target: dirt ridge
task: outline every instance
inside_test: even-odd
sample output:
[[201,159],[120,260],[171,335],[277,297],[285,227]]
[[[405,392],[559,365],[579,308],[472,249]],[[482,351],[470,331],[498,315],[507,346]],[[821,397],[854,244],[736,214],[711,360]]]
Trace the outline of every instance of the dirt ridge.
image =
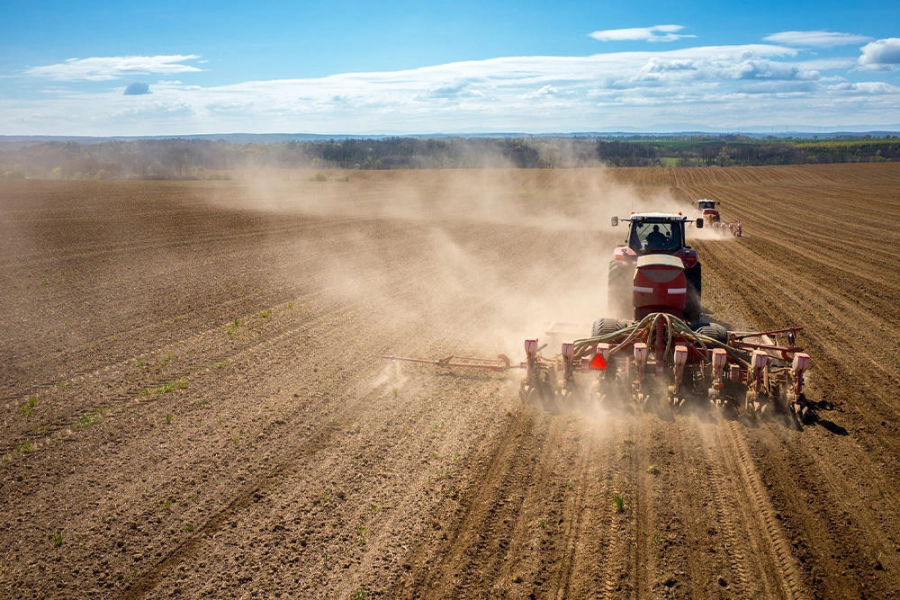
[[[900,282],[890,267],[891,248],[900,247],[900,233],[884,226],[900,218],[900,165],[888,163],[768,168],[526,171],[354,172],[347,181],[325,187],[300,173],[265,182],[0,182],[0,309],[8,318],[0,322],[0,597],[83,598],[582,598],[900,598],[900,411],[897,407]],[[726,220],[742,219],[746,239],[704,235],[692,240],[704,262],[704,315],[736,329],[802,325],[800,341],[814,359],[806,393],[814,414],[801,428],[784,415],[758,419],[715,414],[703,402],[675,413],[663,406],[523,404],[517,394],[519,373],[465,372],[383,362],[380,354],[438,357],[454,353],[512,353],[541,318],[592,320],[605,314],[566,314],[602,300],[608,250],[623,232],[609,228],[607,216],[661,201],[689,212],[699,196],[720,199]]]

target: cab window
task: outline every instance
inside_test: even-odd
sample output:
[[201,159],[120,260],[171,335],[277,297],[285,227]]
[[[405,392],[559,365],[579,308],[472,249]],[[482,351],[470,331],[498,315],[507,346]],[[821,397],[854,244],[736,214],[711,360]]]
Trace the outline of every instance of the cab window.
[[673,230],[672,224],[663,222],[661,223],[634,223],[629,245],[636,253],[656,252],[672,252],[677,250],[680,244],[678,237],[677,232]]

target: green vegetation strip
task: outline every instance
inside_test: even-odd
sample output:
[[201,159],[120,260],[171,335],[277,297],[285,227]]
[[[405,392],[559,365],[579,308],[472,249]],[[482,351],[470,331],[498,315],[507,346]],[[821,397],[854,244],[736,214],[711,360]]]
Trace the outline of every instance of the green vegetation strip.
[[159,396],[176,390],[185,388],[187,386],[187,382],[185,378],[181,378],[161,385],[155,388],[148,388],[144,390],[143,395],[155,395]]

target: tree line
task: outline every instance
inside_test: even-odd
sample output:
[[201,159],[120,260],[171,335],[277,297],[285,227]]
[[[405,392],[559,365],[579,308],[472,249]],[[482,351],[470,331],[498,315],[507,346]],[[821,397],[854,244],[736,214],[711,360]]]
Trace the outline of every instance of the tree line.
[[174,138],[75,142],[52,141],[0,143],[0,178],[96,179],[212,179],[226,177],[233,170],[265,168],[351,169],[433,169],[506,167],[517,168],[563,168],[605,165],[619,167],[682,167],[786,165],[820,163],[900,161],[900,140],[896,136],[849,138],[796,139],[754,138],[739,135],[709,136],[638,137],[614,139],[591,137],[453,137],[437,138],[397,137],[275,143],[234,143],[224,140]]

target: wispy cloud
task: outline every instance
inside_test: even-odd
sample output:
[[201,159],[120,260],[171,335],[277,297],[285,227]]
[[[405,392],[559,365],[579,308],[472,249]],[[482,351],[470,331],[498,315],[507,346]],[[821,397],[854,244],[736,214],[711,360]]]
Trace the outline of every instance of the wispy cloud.
[[885,82],[862,82],[858,83],[841,83],[833,86],[833,91],[870,94],[892,94],[896,95],[900,93],[900,89]]
[[184,63],[200,58],[195,55],[164,55],[156,56],[97,57],[81,59],[75,58],[69,59],[62,63],[31,68],[24,73],[29,76],[50,79],[57,81],[108,81],[137,75],[154,74],[167,74],[199,72],[200,68]]
[[478,79],[465,78],[457,81],[442,82],[438,83],[425,92],[417,96],[417,99],[424,100],[458,100],[462,98],[477,97],[482,93],[477,90]]
[[874,70],[896,70],[900,64],[900,38],[888,38],[872,42],[864,46],[861,50],[862,54],[859,59],[860,68]]
[[[582,56],[509,57],[451,63],[399,71],[337,74],[319,78],[249,81],[213,86],[196,85],[185,76],[185,83],[163,76],[152,83],[152,93],[139,98],[123,95],[123,84],[100,91],[97,85],[58,84],[41,99],[17,102],[0,96],[0,132],[99,135],[205,133],[248,130],[248,122],[256,132],[395,133],[507,131],[542,132],[620,130],[631,125],[646,131],[671,131],[674,126],[743,129],[758,126],[882,125],[894,124],[900,111],[900,88],[865,75],[855,50],[846,57],[821,58],[791,47],[771,44],[749,44],[729,46],[703,46],[652,52],[619,52]],[[888,68],[897,63],[900,39],[869,43],[862,51],[868,64]],[[192,69],[190,57],[154,63]]]
[[783,96],[789,94],[799,94],[808,95],[813,92],[817,91],[818,87],[816,83],[803,81],[778,81],[774,82],[766,81],[758,82],[749,83],[738,88],[737,91],[746,94],[751,94],[775,96]]
[[678,34],[684,27],[680,25],[659,25],[651,27],[619,29],[596,31],[589,34],[589,36],[599,41],[636,41],[659,42],[671,42],[686,38],[694,38],[694,35],[682,34]]
[[811,47],[832,47],[862,44],[873,40],[869,36],[820,30],[811,31],[789,31],[772,34],[764,38],[765,41],[792,46]]
[[585,122],[598,115],[598,106],[634,107],[648,104],[669,106],[674,114],[680,107],[703,101],[708,92],[725,89],[741,80],[794,81],[814,80],[818,73],[778,60],[795,55],[795,50],[768,45],[749,45],[683,49],[664,53],[633,52],[596,55],[588,57],[512,57],[454,63],[404,71],[342,74],[315,79],[259,81],[189,90],[181,86],[154,86],[157,99],[191,106],[200,119],[242,114],[265,115],[274,119],[319,121],[323,119],[348,124],[356,120],[399,119],[406,123],[429,122],[428,129],[470,129],[473,122],[499,122],[519,119],[525,129],[543,118],[560,118],[558,113],[542,115],[551,103],[554,110],[583,115]]

